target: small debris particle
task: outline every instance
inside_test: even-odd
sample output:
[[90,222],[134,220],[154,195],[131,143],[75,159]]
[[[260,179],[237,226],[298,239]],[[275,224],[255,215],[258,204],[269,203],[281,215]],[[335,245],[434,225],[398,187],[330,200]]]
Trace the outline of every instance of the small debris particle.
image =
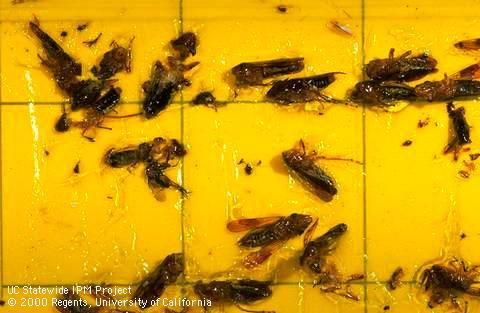
[[422,128],[428,125],[430,121],[430,119],[428,116],[427,118],[423,120],[419,120],[417,124],[418,129],[419,128]]
[[284,5],[278,5],[277,8],[278,12],[283,13],[287,13],[288,10],[286,6]]
[[61,37],[65,37],[69,34],[65,31],[62,31],[60,34]]
[[0,300],[0,306],[4,306],[5,305],[5,301],[4,300]]
[[77,29],[78,31],[82,31],[86,29],[88,25],[86,22],[85,24],[81,24],[77,26]]
[[80,161],[78,161],[75,166],[73,170],[75,174],[79,174],[80,172]]
[[460,170],[458,173],[461,177],[466,179],[470,177],[470,173],[468,171],[464,170]]
[[470,156],[470,160],[473,161],[479,158],[480,157],[480,153],[476,153],[468,155]]
[[50,155],[50,152],[48,150],[44,150],[45,155],[48,156]]
[[330,21],[330,26],[334,29],[344,34],[351,36],[353,36],[353,32],[352,31],[348,26],[337,21],[333,20],[334,21]]
[[238,165],[243,164],[245,162],[243,158],[236,164]]
[[244,169],[246,174],[249,175],[251,175],[253,171],[253,167],[248,163],[246,164]]
[[102,35],[102,33],[99,33],[96,38],[95,38],[91,40],[83,41],[83,43],[89,47],[91,47],[95,45],[98,41]]
[[258,166],[262,164],[262,162],[263,161],[259,160],[256,165]]
[[386,311],[390,310],[390,306],[389,305],[385,305],[383,308],[384,311]]
[[107,199],[111,199],[110,200],[114,198],[111,196],[107,196]]
[[466,234],[462,232],[460,235],[460,239],[462,240],[466,238],[468,236]]
[[403,142],[402,145],[403,146],[410,146],[413,142],[411,140],[407,140]]

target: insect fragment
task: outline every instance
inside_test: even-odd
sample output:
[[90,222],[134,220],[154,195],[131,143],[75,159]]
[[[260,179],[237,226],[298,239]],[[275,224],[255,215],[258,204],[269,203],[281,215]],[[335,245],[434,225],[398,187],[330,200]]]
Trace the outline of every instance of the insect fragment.
[[142,299],[146,305],[140,308],[145,309],[153,305],[154,301],[161,296],[167,286],[173,284],[184,271],[184,259],[183,254],[179,253],[169,254],[151,273],[150,273],[141,281],[132,298],[135,299]]
[[285,58],[254,62],[247,62],[241,63],[232,68],[231,72],[235,78],[236,85],[240,87],[260,85],[264,85],[264,80],[275,77],[300,72],[304,67],[304,58],[300,57],[298,58]]
[[429,74],[437,71],[436,67],[437,61],[425,53],[414,56],[411,55],[411,51],[407,51],[398,57],[394,57],[394,49],[392,48],[389,53],[389,57],[385,59],[375,59],[369,62],[365,67],[365,72],[368,77],[374,80],[387,81],[411,81],[419,79]]

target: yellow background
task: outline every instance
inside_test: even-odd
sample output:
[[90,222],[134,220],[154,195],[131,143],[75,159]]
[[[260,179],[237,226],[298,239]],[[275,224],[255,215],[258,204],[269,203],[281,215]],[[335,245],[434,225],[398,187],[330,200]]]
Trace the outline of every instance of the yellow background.
[[[186,273],[178,284],[186,283],[184,292],[191,293],[188,283],[202,279],[247,277],[276,280],[272,297],[248,308],[293,312],[383,312],[383,307],[390,304],[391,312],[427,312],[426,299],[415,286],[416,272],[423,263],[445,256],[461,256],[473,263],[480,263],[480,229],[478,222],[480,175],[475,171],[468,180],[457,177],[463,163],[441,153],[448,139],[448,119],[444,103],[411,106],[395,114],[342,105],[325,106],[320,116],[313,105],[285,108],[262,102],[265,87],[239,91],[238,98],[226,82],[226,72],[239,62],[305,56],[306,68],[299,76],[335,71],[345,72],[326,92],[341,99],[361,77],[362,64],[375,57],[386,57],[391,46],[400,54],[410,49],[417,53],[427,51],[439,61],[439,71],[428,79],[439,79],[477,61],[479,54],[459,52],[452,46],[457,40],[480,37],[479,1],[421,1],[310,1],[230,0],[136,1],[88,1],[40,0],[14,5],[8,0],[0,0],[0,38],[2,213],[1,285],[67,285],[75,283],[129,284],[138,281],[169,253],[184,251],[187,261]],[[84,72],[97,63],[113,39],[124,45],[134,35],[133,72],[117,74],[125,103],[120,106],[119,114],[138,112],[142,98],[141,83],[149,77],[151,63],[169,55],[168,42],[182,30],[196,32],[200,41],[197,54],[193,59],[201,62],[192,72],[192,86],[184,90],[167,110],[148,122],[141,118],[107,121],[112,130],[98,130],[96,143],[87,142],[77,129],[65,134],[54,133],[53,125],[61,112],[61,102],[66,100],[38,60],[39,44],[26,29],[34,14],[39,18],[42,28],[83,64]],[[226,232],[225,223],[232,218],[293,214],[308,213],[320,217],[316,237],[338,222],[348,223],[349,230],[332,257],[344,274],[367,273],[367,278],[352,287],[362,300],[354,302],[312,288],[312,278],[301,271],[296,263],[302,239],[292,240],[265,265],[250,273],[240,268],[243,255],[235,244],[240,235]],[[183,140],[189,151],[181,165],[168,173],[192,192],[186,200],[174,191],[168,191],[165,202],[155,201],[144,180],[142,165],[132,172],[107,168],[101,161],[107,149],[150,140],[158,135]],[[278,156],[301,138],[324,155],[342,156],[363,161],[364,165],[341,162],[319,162],[334,175],[340,189],[337,198],[325,204],[289,178]],[[209,90],[228,105],[216,111],[205,107],[192,107],[189,102],[198,92]],[[476,153],[480,136],[476,126],[480,113],[477,101],[464,101],[468,121],[472,124],[472,151]],[[397,265],[405,268],[404,285],[390,294],[384,284]],[[348,25],[354,34],[350,37],[333,31],[327,26],[332,19]],[[242,159],[250,162],[263,161],[249,177],[237,163]],[[31,309],[4,306],[0,311],[11,312],[55,311],[51,308]],[[94,38],[100,32],[104,33],[95,48],[88,48],[80,42]],[[469,312],[480,312],[479,302],[469,299]],[[417,122],[428,117],[431,123],[419,130]],[[87,30],[78,33],[76,25],[89,22]],[[173,285],[165,295],[173,296],[181,290]],[[281,15],[275,6],[285,4],[289,11]],[[81,173],[75,176],[72,169],[79,160]],[[414,141],[408,148],[401,145],[407,139]],[[59,37],[62,30],[69,32],[66,38]],[[468,235],[460,242],[460,232]],[[229,311],[239,311],[234,307],[225,307]],[[3,299],[9,298],[4,287]]]

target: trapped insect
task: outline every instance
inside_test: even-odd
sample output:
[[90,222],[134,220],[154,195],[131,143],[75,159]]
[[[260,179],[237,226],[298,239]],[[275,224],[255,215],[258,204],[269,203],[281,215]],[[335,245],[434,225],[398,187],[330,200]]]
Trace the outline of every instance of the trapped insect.
[[388,58],[384,59],[376,59],[369,62],[365,67],[365,72],[368,77],[374,80],[389,81],[411,81],[419,79],[429,74],[437,71],[436,67],[437,61],[425,53],[413,56],[411,51],[407,51],[398,57],[394,57],[394,48],[390,49]]
[[133,295],[132,299],[142,299],[146,305],[140,309],[145,309],[151,306],[154,302],[157,299],[162,295],[166,287],[176,282],[178,278],[184,271],[184,259],[183,254],[179,253],[169,254],[151,273],[150,273],[142,280]]
[[300,72],[304,67],[304,58],[300,57],[298,58],[285,58],[254,62],[247,62],[241,63],[232,68],[231,72],[235,78],[236,85],[240,87],[260,85],[264,85],[264,80],[284,75]]
[[276,81],[272,84],[272,87],[267,91],[266,98],[269,100],[282,105],[287,105],[293,103],[304,103],[313,101],[336,102],[342,102],[332,98],[322,93],[323,90],[335,81],[335,74],[343,74],[339,72],[332,72],[330,73],[300,78],[295,78]]
[[464,107],[455,108],[454,103],[447,103],[447,110],[451,123],[451,129],[452,129],[450,142],[448,144],[445,148],[444,151],[445,154],[453,152],[455,160],[458,159],[458,155],[462,147],[463,146],[471,143],[470,134],[470,127],[466,120]]
[[235,304],[240,310],[248,312],[267,313],[267,311],[257,311],[247,310],[241,307],[240,305],[250,304],[256,301],[270,297],[272,295],[272,291],[270,287],[271,282],[267,281],[260,281],[248,279],[240,279],[236,280],[218,281],[213,281],[205,283],[201,281],[194,284],[194,292],[202,299],[208,299],[215,305]]

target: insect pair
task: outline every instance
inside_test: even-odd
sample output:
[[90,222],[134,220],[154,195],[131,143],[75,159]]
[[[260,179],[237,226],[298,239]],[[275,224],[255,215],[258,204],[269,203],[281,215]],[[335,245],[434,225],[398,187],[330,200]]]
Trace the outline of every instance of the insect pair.
[[357,83],[350,94],[351,100],[370,105],[386,108],[394,107],[398,102],[405,101],[425,100],[430,102],[435,101],[447,101],[465,97],[480,96],[480,82],[474,80],[480,77],[480,65],[476,64],[469,66],[450,76],[445,75],[444,80],[434,81],[426,81],[413,87],[404,83],[420,79],[429,74],[437,71],[437,61],[425,53],[411,56],[411,51],[408,51],[398,57],[394,57],[394,49],[392,48],[389,53],[389,57],[385,59],[376,59],[369,62],[365,67],[365,73],[370,79]]
[[[266,99],[282,105],[288,105],[292,103],[304,103],[314,101],[335,102],[339,101],[323,94],[323,90],[335,81],[335,75],[340,73],[339,71],[306,77],[272,81],[271,86],[266,95]],[[254,62],[247,62],[241,63],[232,68],[231,72],[235,78],[236,87],[260,86],[268,85],[263,81],[280,76],[297,73],[304,69],[304,58],[300,57],[298,58],[285,58]]]
[[315,284],[321,286],[321,290],[325,292],[332,292],[357,301],[359,298],[350,291],[348,281],[362,279],[364,275],[353,275],[345,281],[337,269],[336,265],[327,259],[335,249],[339,240],[346,232],[348,228],[346,224],[341,223],[333,227],[324,234],[313,240],[311,240],[313,234],[317,226],[318,218],[313,219],[310,215],[298,214],[295,213],[288,216],[282,216],[234,220],[227,224],[227,229],[232,232],[240,232],[247,231],[249,232],[238,240],[238,246],[245,248],[261,248],[258,250],[250,253],[244,258],[243,263],[246,268],[251,269],[263,263],[275,252],[284,245],[287,241],[305,233],[304,238],[304,248],[298,263],[316,277]]

